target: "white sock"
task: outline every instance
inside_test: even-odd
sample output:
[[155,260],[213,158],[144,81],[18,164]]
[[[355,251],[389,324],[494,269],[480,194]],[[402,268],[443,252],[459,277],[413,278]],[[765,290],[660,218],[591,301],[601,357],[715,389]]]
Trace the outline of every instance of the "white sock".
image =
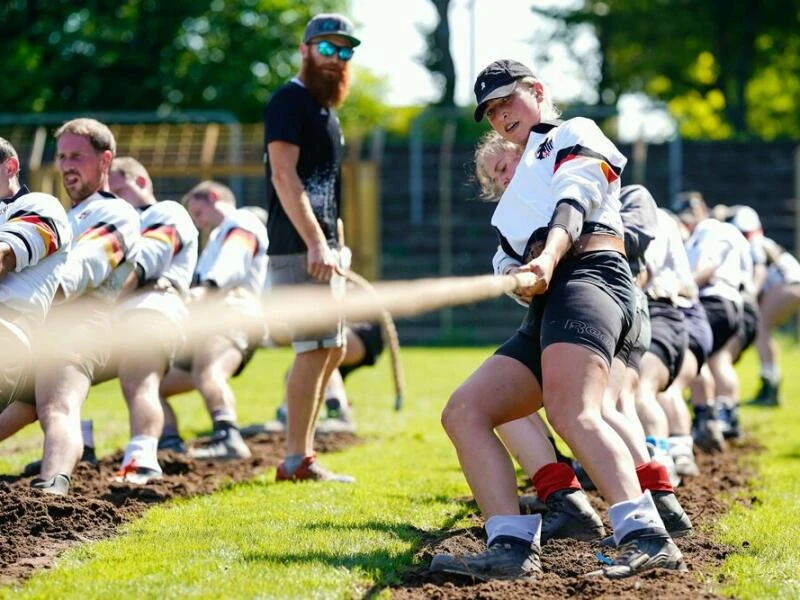
[[655,533],[667,534],[662,520],[653,501],[650,491],[646,490],[638,499],[621,502],[611,506],[609,510],[609,517],[613,529],[614,539],[618,546],[629,534],[639,530],[651,530]]
[[141,435],[133,437],[126,447],[125,454],[122,463],[123,468],[135,459],[137,466],[144,467],[156,470],[160,472],[161,468],[157,460],[157,451],[158,437]]
[[718,410],[722,407],[726,407],[730,408],[734,407],[738,405],[738,401],[731,397],[725,396],[716,396],[714,403]]
[[333,371],[330,377],[325,390],[324,399],[327,400],[333,398],[338,400],[342,408],[349,407],[343,380],[338,370]]
[[93,429],[93,420],[81,420],[81,430],[83,441],[83,445],[89,447],[94,448]]
[[487,545],[491,545],[495,538],[499,536],[505,535],[524,540],[529,542],[533,542],[538,546],[540,542],[541,524],[541,514],[534,514],[532,515],[496,515],[489,518],[485,524],[485,529],[487,533]]
[[691,435],[677,435],[668,437],[669,452],[672,456],[681,455],[693,455],[693,439]]
[[766,363],[761,365],[761,377],[762,377],[774,385],[776,385],[780,382],[781,376],[781,372],[779,364]]

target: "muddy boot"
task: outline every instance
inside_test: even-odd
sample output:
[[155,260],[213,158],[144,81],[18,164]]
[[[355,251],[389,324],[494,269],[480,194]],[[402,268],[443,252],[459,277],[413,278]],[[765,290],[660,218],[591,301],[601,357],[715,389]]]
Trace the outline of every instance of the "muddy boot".
[[695,420],[692,432],[695,444],[702,450],[707,453],[720,452],[725,450],[726,446],[721,427],[716,415],[715,407],[707,406],[697,406],[695,409]]
[[656,534],[638,534],[634,532],[623,540],[619,547],[620,553],[611,565],[605,566],[587,575],[594,576],[604,576],[611,579],[623,578],[632,576],[654,568],[660,568],[681,571],[687,571],[681,552],[669,536]]
[[651,493],[655,505],[667,531],[672,538],[682,537],[690,534],[693,528],[690,519],[680,504],[674,492],[660,491],[653,491]]
[[446,573],[464,576],[483,581],[494,579],[514,579],[531,580],[539,578],[542,574],[540,556],[540,549],[538,544],[510,536],[498,536],[484,552],[459,556],[441,554],[434,556],[429,569],[433,573]]
[[585,541],[590,541],[602,538],[605,534],[605,529],[599,516],[593,508],[583,490],[570,488],[554,492],[548,497],[546,503],[547,509],[542,518],[541,543],[543,544],[552,539],[570,538]]

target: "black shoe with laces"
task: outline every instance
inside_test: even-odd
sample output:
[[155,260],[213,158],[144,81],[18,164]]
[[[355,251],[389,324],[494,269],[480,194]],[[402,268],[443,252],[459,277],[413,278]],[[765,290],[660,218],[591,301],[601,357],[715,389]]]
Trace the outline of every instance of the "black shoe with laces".
[[660,491],[651,492],[654,503],[667,531],[672,538],[682,537],[688,535],[692,532],[693,528],[690,518],[683,509],[674,492]]
[[719,408],[718,412],[721,429],[724,439],[737,439],[741,438],[741,432],[739,422],[739,409],[738,405],[730,406],[724,405]]
[[546,504],[547,510],[542,517],[541,543],[543,544],[552,539],[570,538],[585,541],[590,541],[602,538],[605,534],[605,529],[599,516],[593,508],[583,490],[570,488],[551,493],[547,499]]
[[613,579],[629,577],[654,568],[660,568],[681,571],[687,570],[680,551],[669,535],[633,532],[623,540],[619,547],[619,555],[611,564],[589,573],[590,577],[600,575]]
[[763,377],[761,379],[761,388],[755,398],[746,403],[749,405],[758,406],[778,406],[780,402],[778,391],[779,389],[779,384],[772,383],[771,381]]
[[212,435],[211,440],[207,446],[198,448],[192,448],[189,453],[191,457],[199,459],[228,460],[246,459],[251,457],[251,453],[248,447],[244,441],[238,428],[234,425],[229,423],[219,424],[215,423]]
[[703,406],[699,406],[695,408],[695,418],[692,430],[694,442],[700,449],[707,453],[721,452],[725,450],[726,446],[720,423],[713,407]]
[[[94,447],[88,446],[83,446],[82,455],[80,459],[80,463],[86,464],[94,468],[98,468],[98,462]],[[38,475],[41,471],[42,460],[36,460],[25,465],[22,472],[22,476],[29,477]]]
[[161,436],[158,441],[157,449],[160,451],[172,451],[181,454],[185,454],[189,451],[184,440],[176,433],[172,434],[166,434]]
[[494,579],[516,580],[533,580],[542,576],[539,545],[511,536],[498,536],[484,552],[459,556],[441,554],[434,556],[428,571],[435,573],[446,573],[464,576],[483,581]]

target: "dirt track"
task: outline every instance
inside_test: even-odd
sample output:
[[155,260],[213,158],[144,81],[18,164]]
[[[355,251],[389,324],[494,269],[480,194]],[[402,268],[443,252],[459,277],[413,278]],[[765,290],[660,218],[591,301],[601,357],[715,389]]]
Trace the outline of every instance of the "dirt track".
[[[745,490],[749,473],[741,467],[744,454],[756,451],[755,447],[745,444],[720,455],[699,455],[701,477],[687,480],[677,493],[695,525],[695,535],[677,540],[691,572],[687,574],[658,571],[622,581],[612,581],[581,576],[599,565],[596,555],[602,548],[587,543],[556,541],[543,546],[542,559],[545,576],[534,583],[498,582],[475,584],[468,581],[429,575],[425,569],[434,553],[475,551],[483,548],[483,531],[479,517],[474,516],[475,528],[434,533],[418,554],[419,566],[409,570],[392,592],[392,598],[488,599],[543,598],[713,598],[706,579],[732,549],[716,544],[709,535],[710,526],[729,508],[725,498]],[[259,434],[247,440],[254,454],[250,460],[225,463],[195,460],[172,453],[164,453],[161,457],[166,478],[144,487],[110,482],[122,455],[104,457],[97,471],[85,465],[80,465],[74,479],[73,494],[66,498],[46,497],[30,491],[28,478],[0,476],[0,583],[7,584],[22,581],[35,570],[51,566],[58,552],[73,545],[114,535],[119,525],[136,518],[150,506],[170,499],[211,493],[226,483],[248,479],[278,462],[283,452],[283,436],[279,434]],[[358,441],[352,434],[332,434],[318,437],[318,451],[323,452],[340,450]],[[590,492],[593,503],[603,516],[606,506],[600,498]]]

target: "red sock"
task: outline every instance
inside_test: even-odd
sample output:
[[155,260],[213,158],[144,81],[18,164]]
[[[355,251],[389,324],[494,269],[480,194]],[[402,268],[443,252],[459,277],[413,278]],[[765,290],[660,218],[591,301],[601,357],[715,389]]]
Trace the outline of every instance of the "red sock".
[[541,468],[533,475],[532,479],[537,495],[542,502],[546,502],[548,497],[554,492],[564,489],[582,489],[573,469],[567,464],[555,462],[556,463],[550,463]]
[[667,469],[664,465],[652,459],[650,462],[639,465],[636,469],[636,473],[642,490],[674,492],[673,486],[671,485]]

